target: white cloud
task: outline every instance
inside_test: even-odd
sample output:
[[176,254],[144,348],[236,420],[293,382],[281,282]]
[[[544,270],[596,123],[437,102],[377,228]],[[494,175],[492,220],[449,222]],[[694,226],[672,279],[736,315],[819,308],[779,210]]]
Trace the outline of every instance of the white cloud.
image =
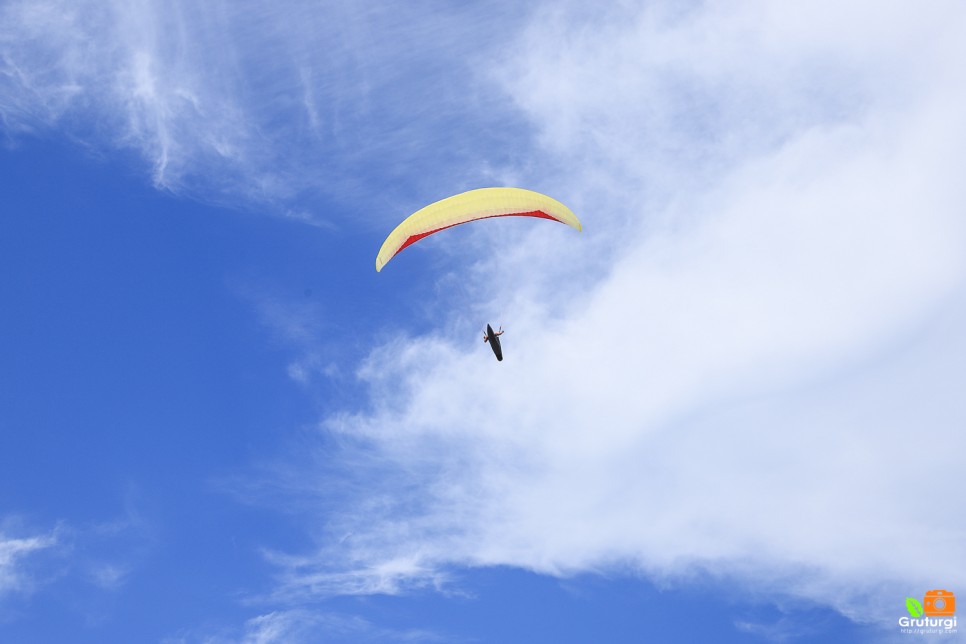
[[302,610],[276,611],[248,620],[242,641],[246,644],[262,644],[318,641],[320,636],[331,642],[391,642],[395,641],[418,642],[437,642],[442,640],[431,632],[419,630],[395,630],[378,627],[359,617],[311,612]]
[[33,564],[37,556],[56,547],[58,543],[56,532],[22,537],[9,536],[5,531],[0,531],[0,597],[15,593],[23,594],[32,592],[41,580],[37,578]]
[[[591,24],[571,6],[538,16],[496,73],[541,134],[546,154],[563,162],[520,171],[575,207],[586,226],[583,238],[541,230],[477,269],[495,286],[489,310],[512,310],[503,363],[494,362],[483,345],[467,350],[472,324],[458,319],[451,326],[465,333],[390,344],[374,352],[360,373],[371,393],[372,408],[325,420],[327,446],[313,466],[287,475],[313,478],[296,488],[325,499],[320,553],[287,559],[285,593],[393,592],[415,583],[435,583],[451,565],[513,565],[557,575],[618,566],[676,584],[700,569],[734,580],[747,593],[787,594],[826,603],[859,620],[893,619],[889,607],[910,588],[963,584],[966,567],[964,504],[952,491],[963,487],[966,339],[966,195],[957,169],[964,168],[966,15],[956,2],[913,7],[872,3],[812,3],[800,10],[748,2],[703,4],[673,13],[628,6]],[[330,484],[352,500],[332,509]]]
[[274,611],[248,619],[236,632],[224,632],[216,634],[183,634],[163,640],[163,644],[186,644],[190,642],[202,642],[206,644],[276,644],[298,644],[304,642],[319,642],[321,637],[327,642],[438,642],[443,640],[432,632],[420,630],[396,630],[379,627],[360,617],[339,614],[297,609]]
[[468,173],[452,167],[469,161],[474,175],[484,148],[492,152],[511,139],[504,110],[474,87],[467,62],[500,42],[518,9],[478,6],[461,9],[439,2],[390,8],[377,2],[335,3],[253,0],[239,2],[14,0],[0,8],[0,126],[9,138],[20,140],[26,132],[58,131],[98,150],[132,150],[143,158],[157,187],[215,202],[256,208],[268,204],[299,219],[332,226],[329,215],[319,212],[319,196],[351,203],[363,199],[362,212],[379,203],[394,215],[400,177],[411,186],[437,185],[427,177],[427,166],[454,176]]
[[142,518],[129,506],[125,516],[112,521],[79,526],[60,523],[47,530],[30,527],[24,519],[13,514],[0,518],[0,609],[24,599],[42,596],[45,601],[58,601],[68,597],[74,609],[88,605],[95,592],[117,592],[123,589],[131,576],[137,572],[136,562],[142,558],[149,547],[150,535]]

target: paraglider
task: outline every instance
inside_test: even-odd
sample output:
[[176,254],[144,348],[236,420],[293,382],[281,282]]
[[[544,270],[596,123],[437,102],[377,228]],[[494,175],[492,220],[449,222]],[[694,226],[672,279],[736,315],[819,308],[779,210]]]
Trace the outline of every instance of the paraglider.
[[[417,211],[405,219],[391,232],[382,245],[375,260],[375,266],[377,273],[394,257],[404,249],[426,237],[456,225],[490,218],[512,216],[540,218],[563,223],[581,232],[582,224],[569,208],[547,195],[520,188],[492,187],[467,191],[435,202]],[[490,346],[499,362],[503,360],[502,347],[499,338],[503,333],[502,327],[496,333],[488,323],[483,338]]]
[[581,232],[583,226],[571,210],[561,203],[543,194],[520,188],[481,188],[458,194],[426,206],[409,216],[392,231],[382,245],[375,261],[376,271],[381,271],[385,264],[407,247],[430,235],[460,224],[494,217],[519,216],[541,218],[561,222]]
[[502,347],[499,338],[504,332],[501,326],[499,332],[494,332],[491,325],[487,324],[486,331],[483,338],[484,343],[489,342],[492,350],[498,361],[503,361]]

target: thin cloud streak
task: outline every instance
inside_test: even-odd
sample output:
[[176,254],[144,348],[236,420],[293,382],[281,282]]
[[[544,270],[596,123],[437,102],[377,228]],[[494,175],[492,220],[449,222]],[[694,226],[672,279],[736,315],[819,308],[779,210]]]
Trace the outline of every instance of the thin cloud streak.
[[[575,163],[533,173],[537,181],[561,190],[586,222],[585,239],[554,238],[568,258],[581,242],[605,252],[582,263],[598,281],[569,283],[545,244],[514,246],[497,260],[480,262],[478,275],[508,284],[492,307],[515,307],[502,365],[448,337],[427,337],[376,349],[359,373],[371,395],[371,409],[326,418],[322,434],[345,467],[335,468],[330,447],[312,465],[279,474],[320,491],[332,482],[357,493],[341,504],[320,493],[320,550],[283,564],[283,593],[394,592],[432,580],[453,566],[511,565],[559,575],[616,567],[677,584],[701,570],[732,580],[747,593],[785,593],[834,606],[856,620],[874,620],[907,584],[962,583],[966,562],[962,500],[945,497],[941,509],[931,495],[936,476],[959,488],[966,408],[954,392],[964,383],[966,292],[965,193],[954,169],[964,167],[963,12],[956,4],[939,4],[928,11],[819,3],[794,16],[747,3],[703,5],[675,14],[637,8],[602,26],[609,37],[595,39],[568,8],[540,18],[512,51],[514,65],[495,73],[542,134],[546,150]],[[909,455],[908,436],[943,436],[940,451]]]
[[210,644],[296,644],[316,642],[322,637],[327,642],[433,642],[452,641],[429,631],[412,629],[397,630],[380,627],[360,617],[298,609],[273,611],[251,618],[239,629],[225,629],[220,632],[200,632],[196,634],[183,634],[163,639],[161,644],[187,644],[191,643]]
[[[27,134],[59,131],[96,150],[131,150],[140,155],[157,187],[211,202],[251,208],[271,205],[279,213],[310,211],[318,197],[371,200],[373,176],[385,200],[399,182],[435,185],[413,168],[448,159],[462,166],[512,143],[506,110],[475,87],[465,62],[498,45],[519,12],[493,4],[458,10],[445,3],[428,3],[403,9],[372,3],[321,6],[311,2],[274,3],[261,0],[238,2],[70,2],[52,0],[45,2],[12,1],[0,8],[0,125],[13,143]],[[485,33],[487,46],[475,45]]]
[[61,522],[46,531],[26,526],[22,518],[12,515],[0,519],[0,603],[38,594],[50,595],[58,585],[80,581],[88,595],[92,590],[109,593],[121,591],[138,568],[138,564],[150,548],[152,540],[147,527],[137,514],[129,510],[126,515],[113,521],[82,526],[74,526]]
[[0,531],[0,597],[14,593],[28,593],[35,589],[40,580],[35,578],[31,562],[36,556],[57,546],[58,540],[55,533],[37,535],[26,537],[12,537]]

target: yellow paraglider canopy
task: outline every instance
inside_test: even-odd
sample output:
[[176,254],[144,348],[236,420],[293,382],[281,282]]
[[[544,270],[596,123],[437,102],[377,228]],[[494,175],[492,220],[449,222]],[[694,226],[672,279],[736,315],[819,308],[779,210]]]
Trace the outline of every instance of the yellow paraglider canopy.
[[391,259],[403,249],[425,237],[456,225],[481,219],[506,216],[527,216],[553,220],[570,226],[580,231],[583,226],[571,210],[559,202],[543,194],[521,188],[481,188],[456,195],[434,203],[421,209],[408,217],[393,230],[382,245],[375,262],[377,273]]

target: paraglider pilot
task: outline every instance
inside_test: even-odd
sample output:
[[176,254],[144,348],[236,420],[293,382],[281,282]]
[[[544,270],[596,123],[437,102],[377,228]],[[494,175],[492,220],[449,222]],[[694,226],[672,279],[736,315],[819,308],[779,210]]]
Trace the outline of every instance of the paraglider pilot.
[[489,343],[498,361],[502,361],[503,359],[501,344],[499,338],[504,332],[501,325],[499,332],[494,332],[491,326],[487,323],[486,332],[482,340]]

